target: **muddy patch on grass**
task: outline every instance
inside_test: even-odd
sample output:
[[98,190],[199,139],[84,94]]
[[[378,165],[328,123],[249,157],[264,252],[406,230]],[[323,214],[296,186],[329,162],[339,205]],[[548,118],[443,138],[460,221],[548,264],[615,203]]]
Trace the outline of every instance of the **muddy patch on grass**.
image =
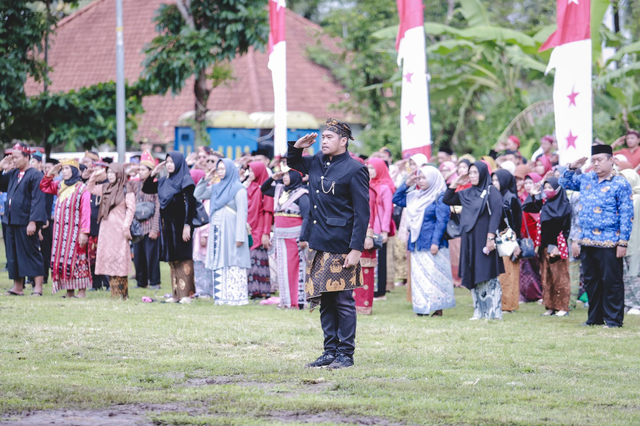
[[305,424],[326,423],[331,423],[364,426],[374,425],[379,426],[406,426],[406,424],[398,422],[394,422],[384,418],[372,416],[348,415],[331,411],[316,413],[290,412],[272,412],[264,416],[265,420],[281,423],[301,423]]
[[31,412],[0,418],[0,425],[31,426],[58,425],[89,426],[129,426],[133,425],[150,426],[156,424],[147,418],[147,413],[161,414],[168,413],[186,412],[193,414],[206,411],[200,406],[192,406],[174,403],[166,404],[135,404],[117,405],[106,409],[84,410],[75,410],[67,409]]

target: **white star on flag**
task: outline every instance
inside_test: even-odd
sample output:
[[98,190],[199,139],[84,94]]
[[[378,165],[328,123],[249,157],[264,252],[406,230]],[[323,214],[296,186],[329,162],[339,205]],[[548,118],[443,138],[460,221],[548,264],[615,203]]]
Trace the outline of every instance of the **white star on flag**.
[[575,3],[577,5],[579,5],[579,1],[577,0],[568,0],[568,4]]

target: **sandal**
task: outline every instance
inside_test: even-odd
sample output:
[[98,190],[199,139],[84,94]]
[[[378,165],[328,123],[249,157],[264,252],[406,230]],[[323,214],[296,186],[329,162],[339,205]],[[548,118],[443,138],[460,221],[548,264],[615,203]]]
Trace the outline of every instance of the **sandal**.
[[38,292],[34,292],[30,295],[36,297],[42,297],[43,295],[43,294]]
[[24,296],[24,294],[20,294],[14,291],[10,290],[9,290],[3,295],[8,296]]

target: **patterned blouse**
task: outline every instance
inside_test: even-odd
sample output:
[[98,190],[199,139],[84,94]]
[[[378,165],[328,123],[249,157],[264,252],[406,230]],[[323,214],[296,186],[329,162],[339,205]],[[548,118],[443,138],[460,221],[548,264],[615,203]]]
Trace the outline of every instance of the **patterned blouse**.
[[580,191],[580,198],[578,236],[578,241],[581,245],[598,247],[611,248],[618,246],[627,246],[633,223],[634,214],[631,187],[624,177],[613,173],[601,182],[595,172],[579,174],[572,170],[567,169],[559,181],[564,188],[569,190]]

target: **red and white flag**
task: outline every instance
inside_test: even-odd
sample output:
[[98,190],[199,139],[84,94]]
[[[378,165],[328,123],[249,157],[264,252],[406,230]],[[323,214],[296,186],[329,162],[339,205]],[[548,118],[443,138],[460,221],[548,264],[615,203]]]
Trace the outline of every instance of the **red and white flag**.
[[272,77],[274,93],[274,155],[279,158],[287,155],[287,107],[286,84],[286,53],[285,30],[285,18],[286,0],[269,0],[269,14],[270,30],[268,43],[269,53],[269,58],[268,67],[272,73]]
[[399,30],[396,43],[396,48],[398,52],[398,64],[403,66],[402,94],[401,103],[401,138],[403,155],[404,159],[416,153],[424,153],[429,159],[431,152],[431,139],[428,92],[428,83],[425,36],[422,0],[397,0],[397,5],[400,21]]
[[592,49],[590,19],[590,0],[557,0],[557,14],[558,28],[541,47],[540,51],[554,47],[546,73],[555,68],[554,88],[553,92],[556,134],[561,165],[572,162],[582,157],[590,157],[592,141]]

